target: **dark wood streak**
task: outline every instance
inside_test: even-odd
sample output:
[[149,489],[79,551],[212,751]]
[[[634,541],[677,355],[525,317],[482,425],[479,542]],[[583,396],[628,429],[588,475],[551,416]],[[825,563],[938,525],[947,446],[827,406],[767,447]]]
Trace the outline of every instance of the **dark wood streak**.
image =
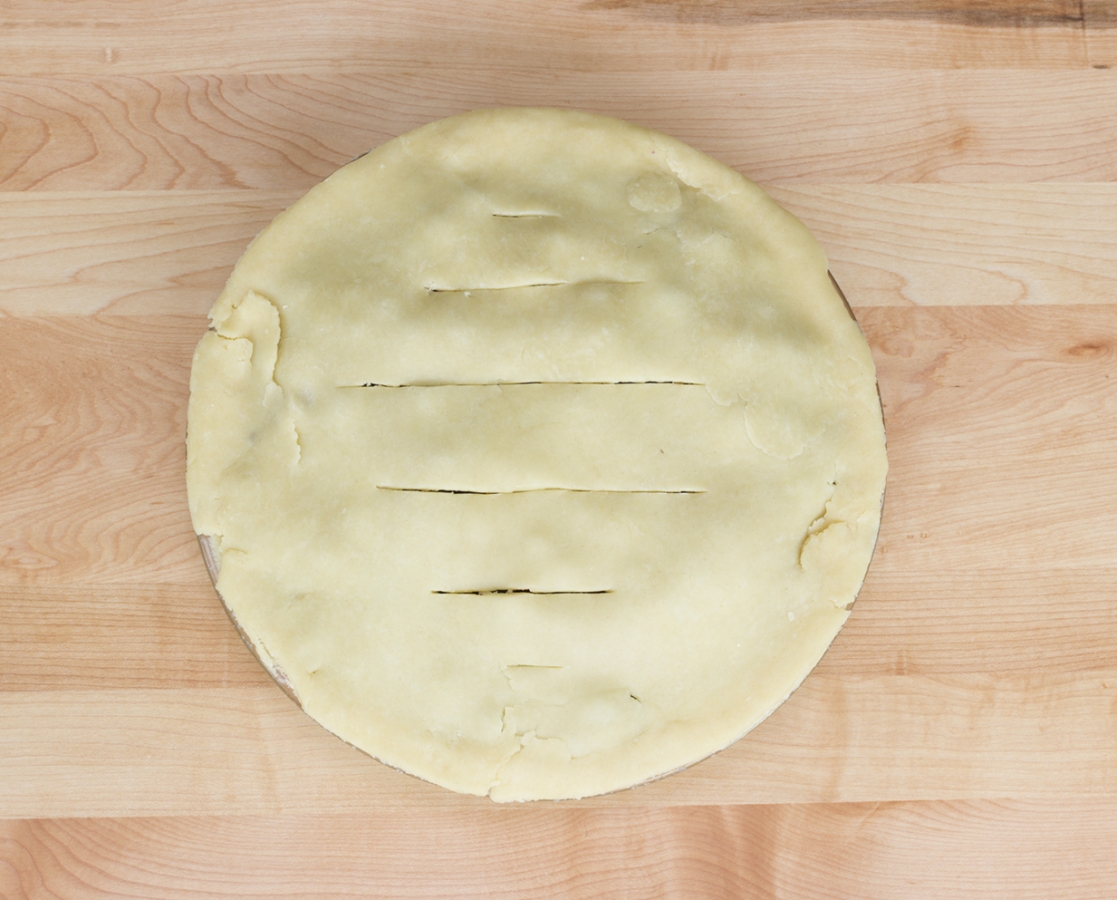
[[1043,28],[1057,27],[1117,28],[1117,7],[1110,3],[1090,4],[1087,13],[1087,0],[902,0],[859,0],[786,2],[782,0],[589,0],[581,6],[585,10],[625,10],[644,17],[690,24],[741,25],[762,22],[791,22],[809,20],[864,20],[869,19],[927,21],[975,27]]

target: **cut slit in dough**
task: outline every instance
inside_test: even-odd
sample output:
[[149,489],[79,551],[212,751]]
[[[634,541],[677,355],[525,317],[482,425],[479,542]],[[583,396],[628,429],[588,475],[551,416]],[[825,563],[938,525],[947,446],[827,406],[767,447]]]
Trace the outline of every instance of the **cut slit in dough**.
[[581,797],[624,788],[684,767],[730,744],[773,711],[809,672],[843,624],[865,574],[878,529],[886,466],[881,412],[869,348],[829,278],[823,252],[804,227],[744,177],[671,138],[612,119],[555,110],[483,110],[434,123],[384,145],[341,169],[275,220],[245,253],[213,309],[191,371],[187,476],[192,516],[221,596],[249,644],[310,715],[338,736],[390,765],[452,789],[502,800]]

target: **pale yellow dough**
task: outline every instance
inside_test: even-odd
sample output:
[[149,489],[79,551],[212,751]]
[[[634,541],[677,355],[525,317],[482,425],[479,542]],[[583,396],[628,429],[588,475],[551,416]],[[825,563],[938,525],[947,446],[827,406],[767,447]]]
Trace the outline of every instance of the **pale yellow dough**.
[[825,255],[805,227],[744,177],[674,139],[612,119],[556,110],[486,110],[443,120],[396,139],[342,168],[275,220],[245,253],[214,308],[192,365],[187,482],[195,529],[211,538],[220,561],[219,593],[267,666],[287,680],[305,711],[335,734],[392,766],[455,790],[506,800],[580,797],[624,788],[686,766],[731,743],[771,713],[806,676],[839,630],[862,582],[878,530],[886,463],[882,417],[868,345],[829,280]]

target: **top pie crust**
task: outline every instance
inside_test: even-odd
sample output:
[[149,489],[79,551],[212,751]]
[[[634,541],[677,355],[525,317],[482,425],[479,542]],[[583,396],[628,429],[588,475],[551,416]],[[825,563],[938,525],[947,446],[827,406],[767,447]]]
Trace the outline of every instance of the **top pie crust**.
[[210,314],[212,326],[197,347],[191,379],[187,478],[193,522],[219,559],[218,591],[265,665],[287,683],[306,712],[334,733],[390,765],[455,790],[507,800],[580,797],[624,788],[688,765],[733,742],[776,708],[810,671],[847,618],[875,545],[886,467],[882,419],[870,350],[828,277],[825,255],[804,226],[744,177],[672,138],[612,119],[554,109],[479,111],[426,125],[344,166],[276,219],[247,250]]

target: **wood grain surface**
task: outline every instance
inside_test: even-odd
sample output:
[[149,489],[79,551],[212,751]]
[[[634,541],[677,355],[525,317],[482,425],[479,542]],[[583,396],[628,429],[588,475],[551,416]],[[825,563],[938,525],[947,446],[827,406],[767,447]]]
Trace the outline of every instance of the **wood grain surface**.
[[0,79],[0,101],[13,123],[0,164],[0,188],[6,191],[255,189],[304,191],[344,162],[395,135],[434,119],[484,105],[560,105],[626,117],[650,128],[664,129],[761,181],[847,183],[1113,181],[1117,162],[1109,150],[1117,134],[1117,84],[1105,72],[1089,68],[1056,72],[1029,70],[877,70],[836,73],[821,83],[814,71],[770,72],[748,69],[676,72],[649,92],[647,75],[630,72],[579,72],[559,79],[544,72],[499,83],[479,73],[432,70],[363,73],[14,77]]
[[732,69],[842,70],[850,68],[1075,68],[1092,65],[1095,41],[1107,47],[1113,16],[1108,0],[1041,0],[1020,6],[1015,0],[874,0],[870,3],[789,2],[781,10],[773,0],[515,0],[471,0],[453,5],[440,0],[329,0],[329,7],[307,2],[266,3],[256,0],[230,5],[219,0],[181,0],[166,4],[108,0],[12,0],[5,6],[5,30],[13,36],[0,66],[0,74],[208,73],[216,70],[266,73],[430,69],[471,71],[495,84],[517,73],[551,74],[625,70],[643,73],[656,86],[678,71]]
[[[14,0],[0,8],[0,898],[438,897],[689,898],[1113,898],[1117,876],[1117,373],[1117,57],[1117,8],[1107,0],[514,0],[339,0],[223,3],[217,0]],[[240,641],[212,591],[189,521],[183,474],[190,359],[215,296],[251,237],[313,184],[367,148],[433,119],[483,105],[568,106],[611,114],[671,133],[752,176],[815,231],[870,342],[878,368],[891,465],[883,528],[869,576],[848,623],[815,672],[780,710],[743,740],[690,770],[634,790],[581,802],[506,807],[449,793],[380,765],[327,734],[282,695]]]
[[[583,811],[530,809],[451,811],[434,819],[424,811],[393,811],[379,816],[194,817],[151,819],[66,820],[0,823],[0,846],[9,865],[0,870],[0,889],[5,896],[189,898],[339,898],[359,895],[412,900],[480,896],[497,898],[605,896],[715,898],[746,897],[847,898],[1010,897],[1019,900],[1109,900],[1102,879],[1117,877],[1112,847],[1117,835],[1110,810],[1098,802],[1038,804],[1016,801],[824,804]],[[415,871],[415,846],[441,846],[443,865],[426,873]]]

